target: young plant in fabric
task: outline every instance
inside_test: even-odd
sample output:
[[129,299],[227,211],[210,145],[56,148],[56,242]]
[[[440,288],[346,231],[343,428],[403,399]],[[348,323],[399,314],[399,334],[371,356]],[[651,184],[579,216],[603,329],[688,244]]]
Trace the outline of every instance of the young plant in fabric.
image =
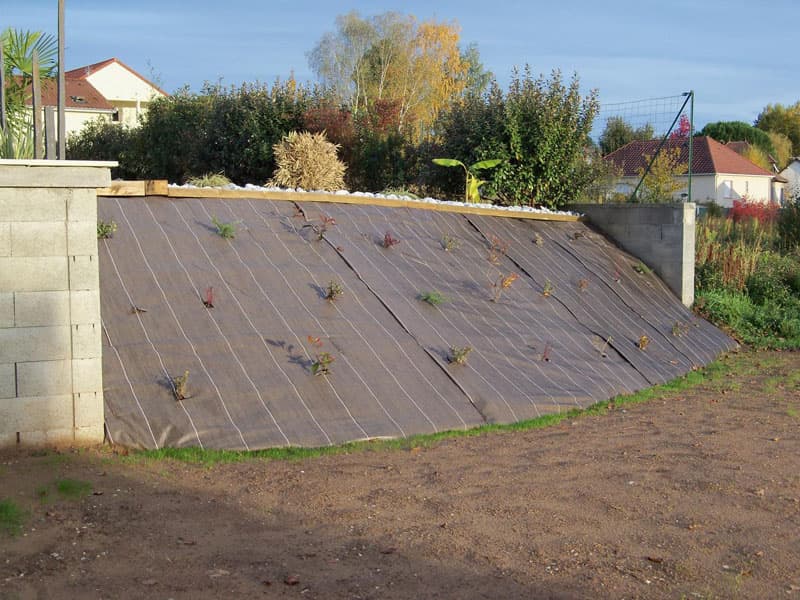
[[454,159],[442,158],[434,158],[433,162],[439,166],[452,167],[461,167],[464,169],[466,178],[465,189],[465,202],[470,203],[481,203],[480,187],[487,182],[478,178],[478,172],[484,170],[496,167],[502,162],[502,159],[491,159],[479,161],[469,166],[469,167],[460,161]]
[[214,296],[213,287],[208,287],[205,292],[205,296],[203,300],[203,303],[206,308],[214,308]]
[[639,263],[633,265],[633,268],[637,273],[645,275],[650,274],[652,271],[646,264],[640,261]]
[[216,233],[221,237],[225,239],[232,239],[235,237],[236,229],[235,223],[229,222],[223,222],[219,220],[214,216],[211,219],[213,224],[216,228]]
[[589,285],[589,281],[585,278],[581,278],[578,282],[578,289],[583,292],[584,291],[588,289]]
[[433,306],[438,306],[448,301],[448,298],[439,292],[437,291],[423,291],[418,295],[418,299],[427,303]]
[[326,294],[325,299],[332,302],[339,298],[344,292],[343,287],[337,281],[331,280],[328,285],[326,290]]
[[502,257],[506,255],[509,247],[509,242],[493,235],[489,239],[489,247],[487,259],[492,265],[498,265]]
[[492,296],[491,300],[494,302],[498,302],[503,292],[512,286],[513,284],[519,277],[516,273],[511,273],[507,274],[500,273],[497,277],[490,285],[492,292]]
[[607,349],[609,345],[613,340],[612,336],[608,336],[599,350],[600,355],[603,359],[607,357]]
[[641,335],[637,341],[636,346],[641,350],[645,350],[651,341],[647,335]]
[[383,248],[390,248],[395,245],[400,243],[401,240],[397,239],[392,236],[391,232],[387,231],[384,235],[382,243]]
[[320,214],[318,223],[312,223],[304,225],[304,227],[310,227],[317,237],[318,242],[322,240],[330,227],[336,226],[336,222],[334,218],[324,214]]
[[689,324],[681,321],[676,321],[672,326],[671,331],[672,335],[676,337],[680,337],[687,334],[689,332],[690,326]]
[[471,346],[458,347],[460,346],[451,346],[449,350],[448,360],[451,364],[462,365],[466,364],[468,357],[472,350]]
[[542,236],[538,233],[535,233],[534,237],[532,241],[536,246],[541,247],[544,245],[544,240]]
[[441,246],[444,251],[449,252],[456,250],[461,247],[461,242],[458,238],[451,236],[447,234],[444,234],[439,242]]
[[555,286],[548,280],[546,280],[542,290],[542,296],[546,298],[551,296],[555,290]]
[[183,375],[173,377],[172,380],[173,391],[176,401],[181,401],[188,398],[188,389],[189,371],[185,369]]
[[97,224],[97,239],[108,239],[113,237],[113,235],[117,230],[117,224],[112,220],[107,222],[100,219]]
[[315,354],[310,367],[311,372],[313,376],[324,375],[329,375],[331,371],[330,367],[336,358],[328,352],[323,350],[322,351],[323,343],[320,338],[309,335],[307,338],[308,343],[314,348]]

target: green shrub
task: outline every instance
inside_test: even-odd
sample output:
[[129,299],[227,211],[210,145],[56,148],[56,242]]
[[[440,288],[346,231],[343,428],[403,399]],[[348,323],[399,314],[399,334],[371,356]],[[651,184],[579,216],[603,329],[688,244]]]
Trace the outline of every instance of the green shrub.
[[11,500],[3,499],[0,502],[0,531],[4,532],[12,536],[15,536],[21,533],[23,525],[27,517],[27,513]]
[[80,132],[70,134],[66,141],[66,157],[71,160],[102,160],[117,161],[120,165],[111,170],[112,177],[124,179],[141,179],[145,172],[145,161],[142,155],[141,141],[138,129],[129,127],[123,124],[110,122],[103,119],[97,119],[87,123]]
[[287,135],[274,147],[277,169],[268,184],[284,187],[298,187],[308,190],[322,190],[335,191],[345,188],[344,177],[346,166],[337,157],[337,146],[327,140],[324,133],[292,132]]
[[575,75],[566,87],[562,80],[561,73],[555,69],[547,80],[542,76],[534,80],[527,66],[523,73],[514,72],[505,102],[505,128],[507,135],[506,155],[499,153],[489,158],[505,159],[493,174],[493,181],[489,187],[504,203],[524,205],[536,204],[552,208],[560,207],[572,200],[597,177],[591,164],[584,155],[595,115],[599,107],[596,90],[581,98],[579,80]]

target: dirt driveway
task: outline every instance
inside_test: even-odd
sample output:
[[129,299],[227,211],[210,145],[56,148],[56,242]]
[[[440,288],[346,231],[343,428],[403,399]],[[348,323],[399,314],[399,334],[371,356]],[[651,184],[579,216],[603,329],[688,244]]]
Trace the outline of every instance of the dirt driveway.
[[[15,538],[0,531],[0,598],[682,598],[800,598],[800,353],[747,353],[725,359],[730,371],[687,391],[667,394],[644,404],[612,406],[604,415],[578,418],[547,429],[487,434],[398,451],[368,451],[296,461],[253,460],[212,466],[122,457],[107,449],[56,453],[12,452],[0,456],[0,494],[29,513],[22,530]],[[85,489],[72,480],[90,482]]]

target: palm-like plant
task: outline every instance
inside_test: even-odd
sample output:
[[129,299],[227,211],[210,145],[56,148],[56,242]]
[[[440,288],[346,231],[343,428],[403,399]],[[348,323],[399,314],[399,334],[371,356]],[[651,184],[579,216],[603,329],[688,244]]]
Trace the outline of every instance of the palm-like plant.
[[16,30],[9,27],[0,33],[0,42],[3,52],[3,63],[0,67],[3,69],[6,83],[5,106],[0,108],[5,111],[7,126],[5,131],[0,130],[0,158],[29,158],[33,155],[32,117],[24,108],[32,81],[34,51],[38,51],[40,76],[48,79],[55,75],[57,66],[57,42],[54,36],[40,32]]
[[495,167],[503,160],[499,159],[492,159],[480,161],[473,164],[468,167],[463,163],[455,159],[440,158],[436,158],[432,160],[436,165],[451,167],[459,166],[463,168],[466,174],[465,199],[466,203],[479,203],[481,199],[480,194],[480,186],[487,182],[478,177],[477,171]]

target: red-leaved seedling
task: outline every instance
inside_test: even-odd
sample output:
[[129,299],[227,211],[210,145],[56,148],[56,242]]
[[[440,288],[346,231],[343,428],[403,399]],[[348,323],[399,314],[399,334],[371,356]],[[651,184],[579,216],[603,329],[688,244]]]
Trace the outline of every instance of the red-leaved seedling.
[[397,239],[392,236],[391,232],[387,231],[384,236],[382,244],[383,247],[388,249],[395,245],[400,243],[401,240]]
[[544,349],[542,353],[541,360],[545,362],[550,362],[550,355],[551,347],[549,343],[546,343]]
[[310,367],[312,375],[328,375],[330,372],[330,365],[335,359],[329,352],[321,350],[323,343],[320,338],[309,335],[307,338],[308,343],[314,348],[316,349],[315,355]]
[[203,303],[206,308],[214,308],[214,302],[213,287],[208,287],[205,292],[205,297]]
[[515,273],[510,273],[507,275],[500,273],[496,279],[491,281],[490,287],[493,293],[491,300],[495,302],[498,302],[504,290],[510,288],[519,276]]

